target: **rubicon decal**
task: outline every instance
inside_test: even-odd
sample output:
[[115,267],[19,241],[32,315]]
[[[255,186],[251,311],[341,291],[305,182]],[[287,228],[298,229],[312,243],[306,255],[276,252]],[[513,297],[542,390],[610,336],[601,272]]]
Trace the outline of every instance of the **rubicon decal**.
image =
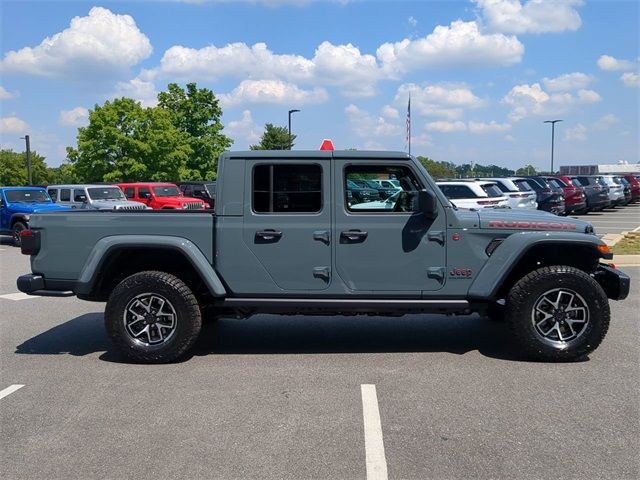
[[489,228],[519,229],[532,230],[543,230],[566,231],[573,231],[577,230],[577,225],[571,223],[551,222],[541,222],[519,221],[513,221],[493,220],[489,222]]

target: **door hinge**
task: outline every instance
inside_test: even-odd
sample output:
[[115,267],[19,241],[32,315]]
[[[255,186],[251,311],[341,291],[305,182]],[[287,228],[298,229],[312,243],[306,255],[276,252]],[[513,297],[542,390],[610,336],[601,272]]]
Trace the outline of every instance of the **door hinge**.
[[430,267],[428,268],[427,269],[427,274],[428,278],[431,278],[437,280],[441,283],[444,283],[445,275],[445,268],[443,267]]
[[431,231],[433,232],[428,232],[427,237],[429,241],[435,241],[443,245],[445,244],[445,232],[443,231]]
[[328,282],[330,279],[330,267],[325,266],[322,266],[318,267],[314,267],[313,270],[313,276],[316,278],[320,278]]

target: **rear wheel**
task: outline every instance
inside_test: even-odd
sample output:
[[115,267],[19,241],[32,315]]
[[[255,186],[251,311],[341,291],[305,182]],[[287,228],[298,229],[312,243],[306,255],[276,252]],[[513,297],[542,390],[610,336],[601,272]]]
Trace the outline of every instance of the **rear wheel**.
[[184,282],[171,274],[155,271],[147,271],[135,274],[123,280],[111,293],[105,311],[105,324],[108,335],[118,350],[131,360],[143,363],[165,363],[177,360],[181,357],[193,346],[201,330],[201,313],[196,297]]
[[584,357],[596,349],[605,337],[609,325],[610,313],[607,296],[599,284],[587,273],[569,266],[551,266],[538,269],[528,274],[516,283],[509,293],[506,308],[506,320],[521,351],[532,359],[546,361],[573,361]]
[[13,243],[16,247],[20,247],[21,245],[21,239],[20,234],[22,231],[27,229],[26,225],[22,222],[18,221],[13,225],[12,229]]

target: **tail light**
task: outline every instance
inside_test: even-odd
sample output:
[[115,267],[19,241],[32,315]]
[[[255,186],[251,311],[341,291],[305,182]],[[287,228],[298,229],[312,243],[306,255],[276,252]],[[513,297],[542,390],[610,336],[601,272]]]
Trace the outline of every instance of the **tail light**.
[[35,255],[39,252],[40,248],[40,232],[28,229],[20,232],[21,248],[21,253],[25,255]]
[[508,195],[512,198],[528,198],[529,196],[529,194],[523,193],[512,193]]
[[500,203],[500,201],[498,200],[481,200],[477,202],[480,205],[495,205]]

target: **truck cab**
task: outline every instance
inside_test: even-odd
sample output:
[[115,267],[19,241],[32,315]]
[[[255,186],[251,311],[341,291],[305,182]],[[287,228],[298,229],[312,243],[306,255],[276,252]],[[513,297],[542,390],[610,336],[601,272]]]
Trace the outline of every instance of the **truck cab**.
[[206,208],[203,201],[196,198],[189,197],[185,197],[177,186],[172,183],[154,182],[146,183],[140,182],[138,183],[122,183],[116,185],[123,191],[125,196],[128,200],[142,203],[148,207],[155,210],[162,209],[202,210]]

